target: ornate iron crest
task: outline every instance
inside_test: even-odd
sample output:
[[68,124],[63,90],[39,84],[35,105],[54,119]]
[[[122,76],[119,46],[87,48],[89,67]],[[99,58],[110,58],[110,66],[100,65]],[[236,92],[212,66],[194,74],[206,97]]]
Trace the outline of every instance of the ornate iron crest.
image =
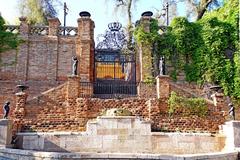
[[116,50],[119,50],[123,48],[127,43],[126,36],[123,31],[121,23],[118,22],[108,23],[108,29],[105,34],[100,34],[98,37],[99,44],[98,42],[96,49]]

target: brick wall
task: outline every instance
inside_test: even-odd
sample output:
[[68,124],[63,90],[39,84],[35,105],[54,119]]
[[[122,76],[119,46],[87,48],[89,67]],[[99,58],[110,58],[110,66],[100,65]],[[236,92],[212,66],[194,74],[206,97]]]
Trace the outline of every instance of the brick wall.
[[[17,91],[16,85],[19,84],[17,81],[0,81],[0,107],[4,106],[3,105],[6,101],[10,101],[11,102],[10,107],[10,116],[12,116],[12,111],[13,113],[16,104],[15,101],[15,94]],[[60,84],[64,82],[60,81],[55,81],[51,82],[47,81],[26,81],[25,84],[30,87],[29,88],[27,91],[28,97],[29,100],[36,96],[40,95],[41,93],[59,85]],[[0,108],[0,117],[3,117],[2,108]]]
[[[28,44],[28,56],[25,60],[27,64],[26,69],[26,76],[24,80],[67,80],[67,75],[71,74],[71,58],[75,53],[75,37],[61,37],[39,36],[30,36]],[[9,65],[0,67],[0,80],[11,80],[16,79],[17,72],[16,69],[18,63],[23,63],[18,60],[16,56],[16,51],[9,51],[2,54],[2,61]]]
[[73,55],[76,55],[76,35],[68,34],[68,30],[71,29],[77,34],[77,27],[68,27],[65,35],[62,34],[59,20],[55,18],[49,20],[49,26],[31,26],[27,23],[26,18],[20,18],[21,23],[19,27],[19,36],[24,42],[19,46],[17,50],[13,50],[2,53],[0,58],[4,65],[0,67],[0,80],[20,80],[24,81],[31,80],[49,80],[53,81],[60,80],[67,80],[67,75],[71,74],[71,65],[72,61],[71,59]]
[[24,117],[19,119],[15,117],[14,121],[21,122],[20,126],[22,131],[80,131],[85,130],[85,128],[87,121],[96,118],[103,110],[113,108],[124,108],[130,110],[134,115],[139,116],[145,119],[151,120],[152,128],[153,131],[173,131],[196,132],[196,131],[203,132],[218,132],[218,125],[223,124],[225,119],[221,112],[215,110],[213,105],[209,103],[209,111],[207,117],[199,117],[193,113],[189,116],[186,116],[182,111],[169,118],[167,99],[145,98],[108,99],[88,98],[67,99],[67,83],[66,83],[56,88],[54,88],[31,100],[26,103]]

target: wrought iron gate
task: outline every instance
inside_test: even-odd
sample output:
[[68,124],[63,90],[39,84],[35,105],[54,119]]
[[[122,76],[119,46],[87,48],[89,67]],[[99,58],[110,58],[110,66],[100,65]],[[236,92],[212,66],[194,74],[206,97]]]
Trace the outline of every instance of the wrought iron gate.
[[121,24],[116,22],[108,24],[109,29],[105,35],[101,35],[104,39],[100,42],[99,42],[95,50],[95,58],[94,68],[95,76],[94,91],[94,95],[100,95],[110,97],[135,95],[137,94],[136,83],[136,71],[135,54],[127,50],[123,51],[123,49],[126,45],[126,41],[125,37],[126,37],[121,29]]

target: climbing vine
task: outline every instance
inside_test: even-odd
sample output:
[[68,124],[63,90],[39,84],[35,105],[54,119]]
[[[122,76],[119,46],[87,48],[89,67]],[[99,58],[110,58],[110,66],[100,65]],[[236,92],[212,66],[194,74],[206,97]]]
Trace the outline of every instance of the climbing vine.
[[222,7],[214,11],[209,11],[198,22],[190,22],[184,17],[178,17],[173,20],[170,25],[164,33],[160,35],[158,32],[158,25],[156,20],[151,20],[150,28],[150,32],[146,33],[141,25],[137,27],[134,33],[137,43],[143,43],[154,47],[154,56],[158,57],[163,54],[167,60],[171,63],[173,70],[167,73],[174,79],[177,80],[179,73],[184,72],[185,74],[186,81],[191,82],[196,82],[200,85],[206,83],[219,84],[223,89],[225,94],[240,99],[240,62],[239,39],[238,33],[239,23],[239,15],[238,11],[239,5],[238,0],[227,0]]

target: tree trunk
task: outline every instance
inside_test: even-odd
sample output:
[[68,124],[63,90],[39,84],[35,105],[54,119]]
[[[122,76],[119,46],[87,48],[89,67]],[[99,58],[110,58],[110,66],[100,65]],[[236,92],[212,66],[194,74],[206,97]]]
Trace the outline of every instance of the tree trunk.
[[208,6],[214,1],[212,0],[201,0],[199,7],[197,7],[197,20],[201,19],[206,11],[207,11]]

